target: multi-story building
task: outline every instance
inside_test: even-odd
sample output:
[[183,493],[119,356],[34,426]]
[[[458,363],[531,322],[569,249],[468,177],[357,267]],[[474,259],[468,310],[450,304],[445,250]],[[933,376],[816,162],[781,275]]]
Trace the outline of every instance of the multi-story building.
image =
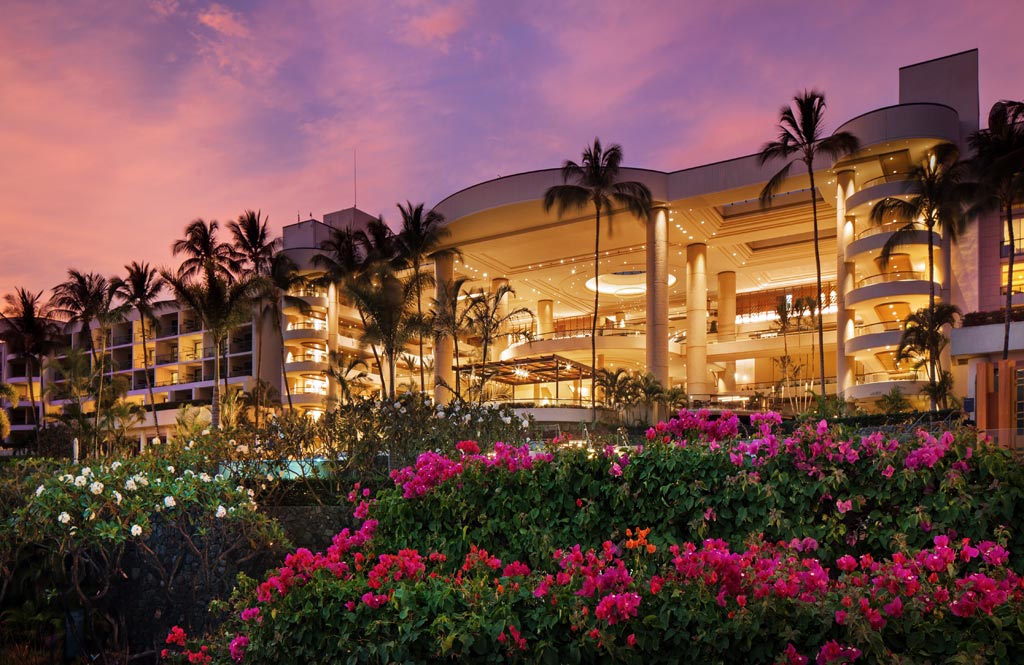
[[[927,305],[930,286],[927,269],[928,246],[935,250],[935,293],[965,313],[1000,309],[1010,250],[998,214],[973,219],[958,241],[921,228],[883,264],[879,253],[901,222],[872,223],[869,212],[883,197],[906,196],[908,173],[940,143],[953,142],[966,156],[968,135],[979,129],[978,51],[974,50],[901,68],[897,103],[836,124],[860,139],[860,150],[833,162],[816,162],[815,189],[798,164],[768,207],[758,197],[779,164],[760,165],[756,154],[673,172],[624,168],[620,178],[646,183],[657,203],[648,220],[639,220],[620,210],[601,226],[599,278],[594,279],[594,213],[585,211],[560,217],[542,208],[545,190],[561,182],[560,169],[548,169],[499,178],[469,187],[436,204],[462,256],[435,262],[437,281],[466,276],[470,290],[487,291],[506,283],[516,291],[504,308],[526,307],[534,313],[529,337],[501,340],[488,366],[513,400],[541,405],[585,405],[589,400],[590,330],[594,288],[601,292],[596,367],[652,373],[664,386],[682,386],[693,401],[741,405],[753,397],[799,404],[817,387],[818,345],[810,302],[817,301],[812,212],[817,207],[823,280],[826,391],[868,407],[895,388],[914,400],[927,382],[924,372],[895,358],[905,319]],[[272,325],[255,323],[237,328],[228,343],[227,382],[251,389],[256,370],[300,408],[318,413],[335,389],[325,375],[330,351],[366,357],[359,344],[360,316],[333,287],[311,287],[297,294],[309,307],[283,309],[283,346]],[[1018,371],[1015,359],[1024,358],[1024,324],[1013,324],[1010,361],[1001,362],[1002,325],[954,329],[943,363],[954,373],[955,391],[980,424],[1010,441],[1024,426],[1024,364]],[[149,347],[158,402],[169,406],[212,396],[212,344],[187,311],[174,308],[161,313],[161,325]],[[312,259],[333,228],[365,224],[371,216],[353,208],[284,227],[284,248],[308,275],[318,271]],[[130,377],[134,399],[144,399],[139,322],[116,326],[110,341],[115,371]],[[427,347],[438,381],[436,397],[448,399],[456,366],[477,373],[481,368],[473,338],[460,345],[465,358],[454,360],[450,341]]]

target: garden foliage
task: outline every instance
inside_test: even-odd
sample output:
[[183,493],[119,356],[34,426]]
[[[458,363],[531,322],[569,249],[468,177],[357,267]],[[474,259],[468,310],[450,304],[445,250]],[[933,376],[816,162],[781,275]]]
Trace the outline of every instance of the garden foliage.
[[652,429],[642,450],[572,450],[533,456],[528,449],[501,445],[488,455],[466,440],[450,456],[429,452],[393,475],[395,487],[376,496],[357,487],[349,496],[362,526],[339,533],[325,553],[297,550],[262,582],[240,577],[225,625],[201,646],[180,630],[168,636],[167,659],[197,662],[419,662],[448,661],[597,662],[819,662],[1009,662],[1024,647],[1021,512],[1024,477],[1019,463],[968,428],[935,435],[922,431],[909,441],[890,440],[879,434],[851,440],[836,438],[825,423],[809,424],[785,439],[775,434],[778,418],[770,413],[754,418],[755,437],[739,438],[736,418],[683,412]]

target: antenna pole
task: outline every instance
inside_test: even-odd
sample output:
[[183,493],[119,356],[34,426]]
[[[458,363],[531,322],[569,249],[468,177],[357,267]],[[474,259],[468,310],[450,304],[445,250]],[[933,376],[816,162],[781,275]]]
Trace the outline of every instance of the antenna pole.
[[357,180],[358,176],[357,167],[357,148],[353,147],[353,207],[357,207]]

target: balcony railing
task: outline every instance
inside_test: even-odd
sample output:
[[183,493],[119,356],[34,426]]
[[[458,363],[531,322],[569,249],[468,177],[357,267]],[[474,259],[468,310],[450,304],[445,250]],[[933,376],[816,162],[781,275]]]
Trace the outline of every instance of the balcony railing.
[[[1024,238],[1015,238],[1014,240],[1015,254],[1018,255],[1024,254]],[[1004,240],[1000,246],[1000,254],[1001,258],[1006,258],[1010,256],[1010,243]]]
[[892,182],[907,181],[911,172],[906,172],[887,173],[877,177],[867,180],[860,185],[859,190],[863,190],[880,184]]
[[[888,223],[870,226],[859,232],[856,236],[857,240],[879,234],[896,232],[906,226],[907,222],[886,222]],[[916,222],[913,224],[914,230],[923,232],[928,230],[926,225]]]
[[923,272],[913,271],[903,271],[899,272],[886,272],[873,275],[858,280],[857,284],[857,288],[859,288],[875,284],[903,281],[916,280],[927,280],[927,274]]
[[857,326],[855,329],[855,336],[867,335],[885,332],[900,331],[904,328],[902,322],[896,321],[887,321]]
[[924,371],[912,370],[895,370],[891,371],[886,371],[858,374],[856,380],[857,385],[865,384],[892,381],[927,381],[927,375]]

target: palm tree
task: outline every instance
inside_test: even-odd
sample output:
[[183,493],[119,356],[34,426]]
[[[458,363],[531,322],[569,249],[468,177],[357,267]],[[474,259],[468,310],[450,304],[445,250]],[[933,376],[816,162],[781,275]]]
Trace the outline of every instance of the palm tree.
[[[405,206],[397,204],[402,216],[402,227],[398,234],[397,240],[402,257],[411,266],[415,280],[417,315],[423,320],[422,297],[422,288],[432,286],[433,278],[429,273],[421,273],[421,268],[425,260],[434,260],[455,255],[459,252],[452,248],[439,249],[440,244],[450,235],[450,231],[444,227],[445,220],[441,214],[433,210],[425,212],[423,203],[414,206],[408,200]],[[423,335],[420,335],[418,341],[420,381],[420,389],[425,389],[425,381],[423,351]]]
[[824,312],[820,250],[817,210],[817,190],[815,185],[814,162],[818,156],[827,156],[833,161],[859,149],[859,140],[849,132],[839,132],[823,138],[823,115],[825,107],[824,94],[815,90],[794,96],[793,107],[786,106],[781,109],[777,140],[765,144],[757,157],[760,165],[776,159],[788,159],[793,156],[768,182],[761,191],[760,202],[763,207],[769,205],[774,195],[779,191],[796,161],[803,161],[809,175],[812,204],[813,234],[816,274],[818,321],[819,372],[822,401],[825,396],[825,372],[823,318],[820,314]]
[[470,281],[465,276],[441,283],[438,287],[438,296],[432,299],[432,305],[433,313],[431,321],[431,326],[437,339],[447,336],[453,338],[454,358],[456,366],[455,379],[455,395],[461,399],[461,387],[459,362],[459,339],[461,335],[468,327],[470,323],[472,312],[470,296],[464,292],[464,287]]
[[[260,211],[246,210],[237,220],[230,223],[229,228],[233,236],[235,257],[241,264],[241,269],[257,277],[263,277],[268,275],[276,252],[283,242],[280,238],[272,238],[267,227],[269,218],[263,218]],[[257,326],[255,331],[257,336],[256,379],[261,380],[263,337],[261,330],[263,326]],[[255,390],[252,395],[254,402],[256,424],[258,428],[261,411],[259,400],[262,393]],[[267,298],[260,297],[257,303],[257,318],[262,321]]]
[[507,284],[502,284],[492,293],[486,293],[472,301],[470,307],[472,311],[469,317],[470,325],[481,338],[482,363],[480,401],[483,402],[484,389],[487,380],[486,365],[489,360],[489,354],[490,346],[500,333],[507,325],[521,316],[526,315],[533,317],[533,312],[523,306],[503,313],[502,311],[504,300],[515,295],[515,291]]
[[34,372],[38,371],[41,386],[43,390],[42,358],[56,349],[61,339],[61,329],[54,316],[54,311],[50,302],[42,302],[42,291],[33,293],[21,287],[16,287],[14,294],[6,294],[4,298],[6,305],[0,313],[0,318],[4,325],[0,326],[0,339],[6,343],[12,355],[25,360],[29,396],[37,446],[40,438],[41,415],[36,411],[33,378]]
[[898,362],[909,359],[914,361],[914,369],[925,366],[929,381],[928,386],[922,390],[930,399],[934,411],[938,405],[945,407],[951,385],[951,377],[945,377],[950,373],[941,367],[940,357],[943,349],[948,343],[948,338],[942,333],[945,327],[954,325],[960,312],[956,306],[948,303],[936,303],[932,308],[921,309],[907,317],[898,348],[896,358]]
[[183,253],[187,257],[179,266],[178,277],[189,279],[201,277],[206,274],[208,265],[213,267],[221,277],[231,281],[240,268],[240,262],[235,249],[230,243],[217,241],[218,221],[212,220],[208,223],[201,219],[196,219],[186,227],[184,238],[175,241],[172,245],[172,253],[176,256]]
[[551,187],[545,193],[543,203],[545,212],[556,206],[559,219],[568,210],[582,210],[592,206],[595,212],[594,271],[595,277],[594,304],[591,333],[591,403],[596,423],[596,341],[599,301],[599,250],[602,212],[606,213],[611,223],[615,205],[622,207],[646,222],[652,207],[652,194],[645,184],[634,181],[617,181],[623,154],[621,146],[614,144],[604,151],[599,139],[595,138],[592,146],[587,146],[584,150],[580,164],[567,159],[561,169],[563,184]]
[[352,401],[352,388],[364,386],[367,375],[365,362],[359,358],[349,358],[347,362],[344,354],[331,350],[330,355],[330,363],[326,375],[337,382],[341,392],[341,403],[346,404]]
[[[910,198],[906,200],[888,196],[871,209],[871,221],[881,223],[888,219],[900,219],[906,221],[887,241],[881,252],[882,264],[887,267],[895,248],[913,241],[922,224],[928,230],[928,250],[929,312],[936,312],[936,301],[934,271],[934,247],[931,235],[937,228],[942,237],[954,242],[962,233],[966,224],[966,208],[975,191],[966,178],[967,165],[959,160],[959,149],[949,142],[937,145],[926,160],[910,172],[908,180]],[[932,393],[939,376],[937,369],[938,356],[929,356],[928,375]],[[932,399],[931,409],[936,411],[937,403]]]
[[[97,387],[94,418],[94,450],[99,451],[100,413],[103,400],[107,336],[110,324],[123,314],[123,310],[113,306],[113,289],[106,278],[96,273],[83,273],[74,269],[68,269],[68,279],[54,288],[52,302],[55,308],[55,314],[66,321],[66,330],[80,329],[86,350],[90,352]],[[97,321],[101,348],[98,353],[93,341],[92,324]]]
[[271,260],[267,280],[270,289],[262,315],[269,319],[279,337],[279,346],[281,354],[281,372],[290,411],[294,409],[291,392],[285,367],[286,361],[283,321],[283,309],[294,307],[299,309],[305,316],[312,310],[305,301],[291,294],[295,291],[306,286],[308,280],[298,272],[298,266],[283,250],[274,253]]
[[387,364],[388,374],[386,383],[382,367],[380,372],[384,394],[393,399],[395,395],[396,364],[404,346],[415,336],[422,333],[423,327],[411,308],[415,297],[414,280],[403,281],[388,270],[378,267],[377,275],[365,274],[348,282],[346,290],[363,318],[365,328],[359,339],[363,344],[380,348],[380,354]]
[[146,262],[132,262],[125,266],[126,278],[116,277],[111,282],[114,294],[128,306],[133,308],[138,312],[143,350],[143,359],[144,373],[151,411],[157,436],[163,439],[158,419],[149,367],[149,356],[147,352],[147,329],[158,330],[158,322],[156,318],[157,300],[165,283],[158,271]]
[[[162,277],[171,288],[180,304],[193,310],[212,339],[214,348],[214,386],[211,410],[211,426],[220,429],[220,406],[221,388],[220,384],[222,348],[231,330],[249,318],[249,308],[263,285],[255,278],[230,281],[212,260],[204,264],[202,280],[174,275],[164,270]],[[227,383],[226,373],[223,383]]]
[[1024,196],[1024,173],[1021,168],[1024,161],[1024,102],[1004,101],[996,102],[990,110],[987,129],[972,133],[967,141],[976,154],[971,163],[980,186],[974,212],[994,210],[1004,215],[1009,246],[1009,260],[1005,299],[1003,359],[1008,359],[1013,287],[1013,278],[1016,250],[1015,230],[1013,226],[1013,205]]

